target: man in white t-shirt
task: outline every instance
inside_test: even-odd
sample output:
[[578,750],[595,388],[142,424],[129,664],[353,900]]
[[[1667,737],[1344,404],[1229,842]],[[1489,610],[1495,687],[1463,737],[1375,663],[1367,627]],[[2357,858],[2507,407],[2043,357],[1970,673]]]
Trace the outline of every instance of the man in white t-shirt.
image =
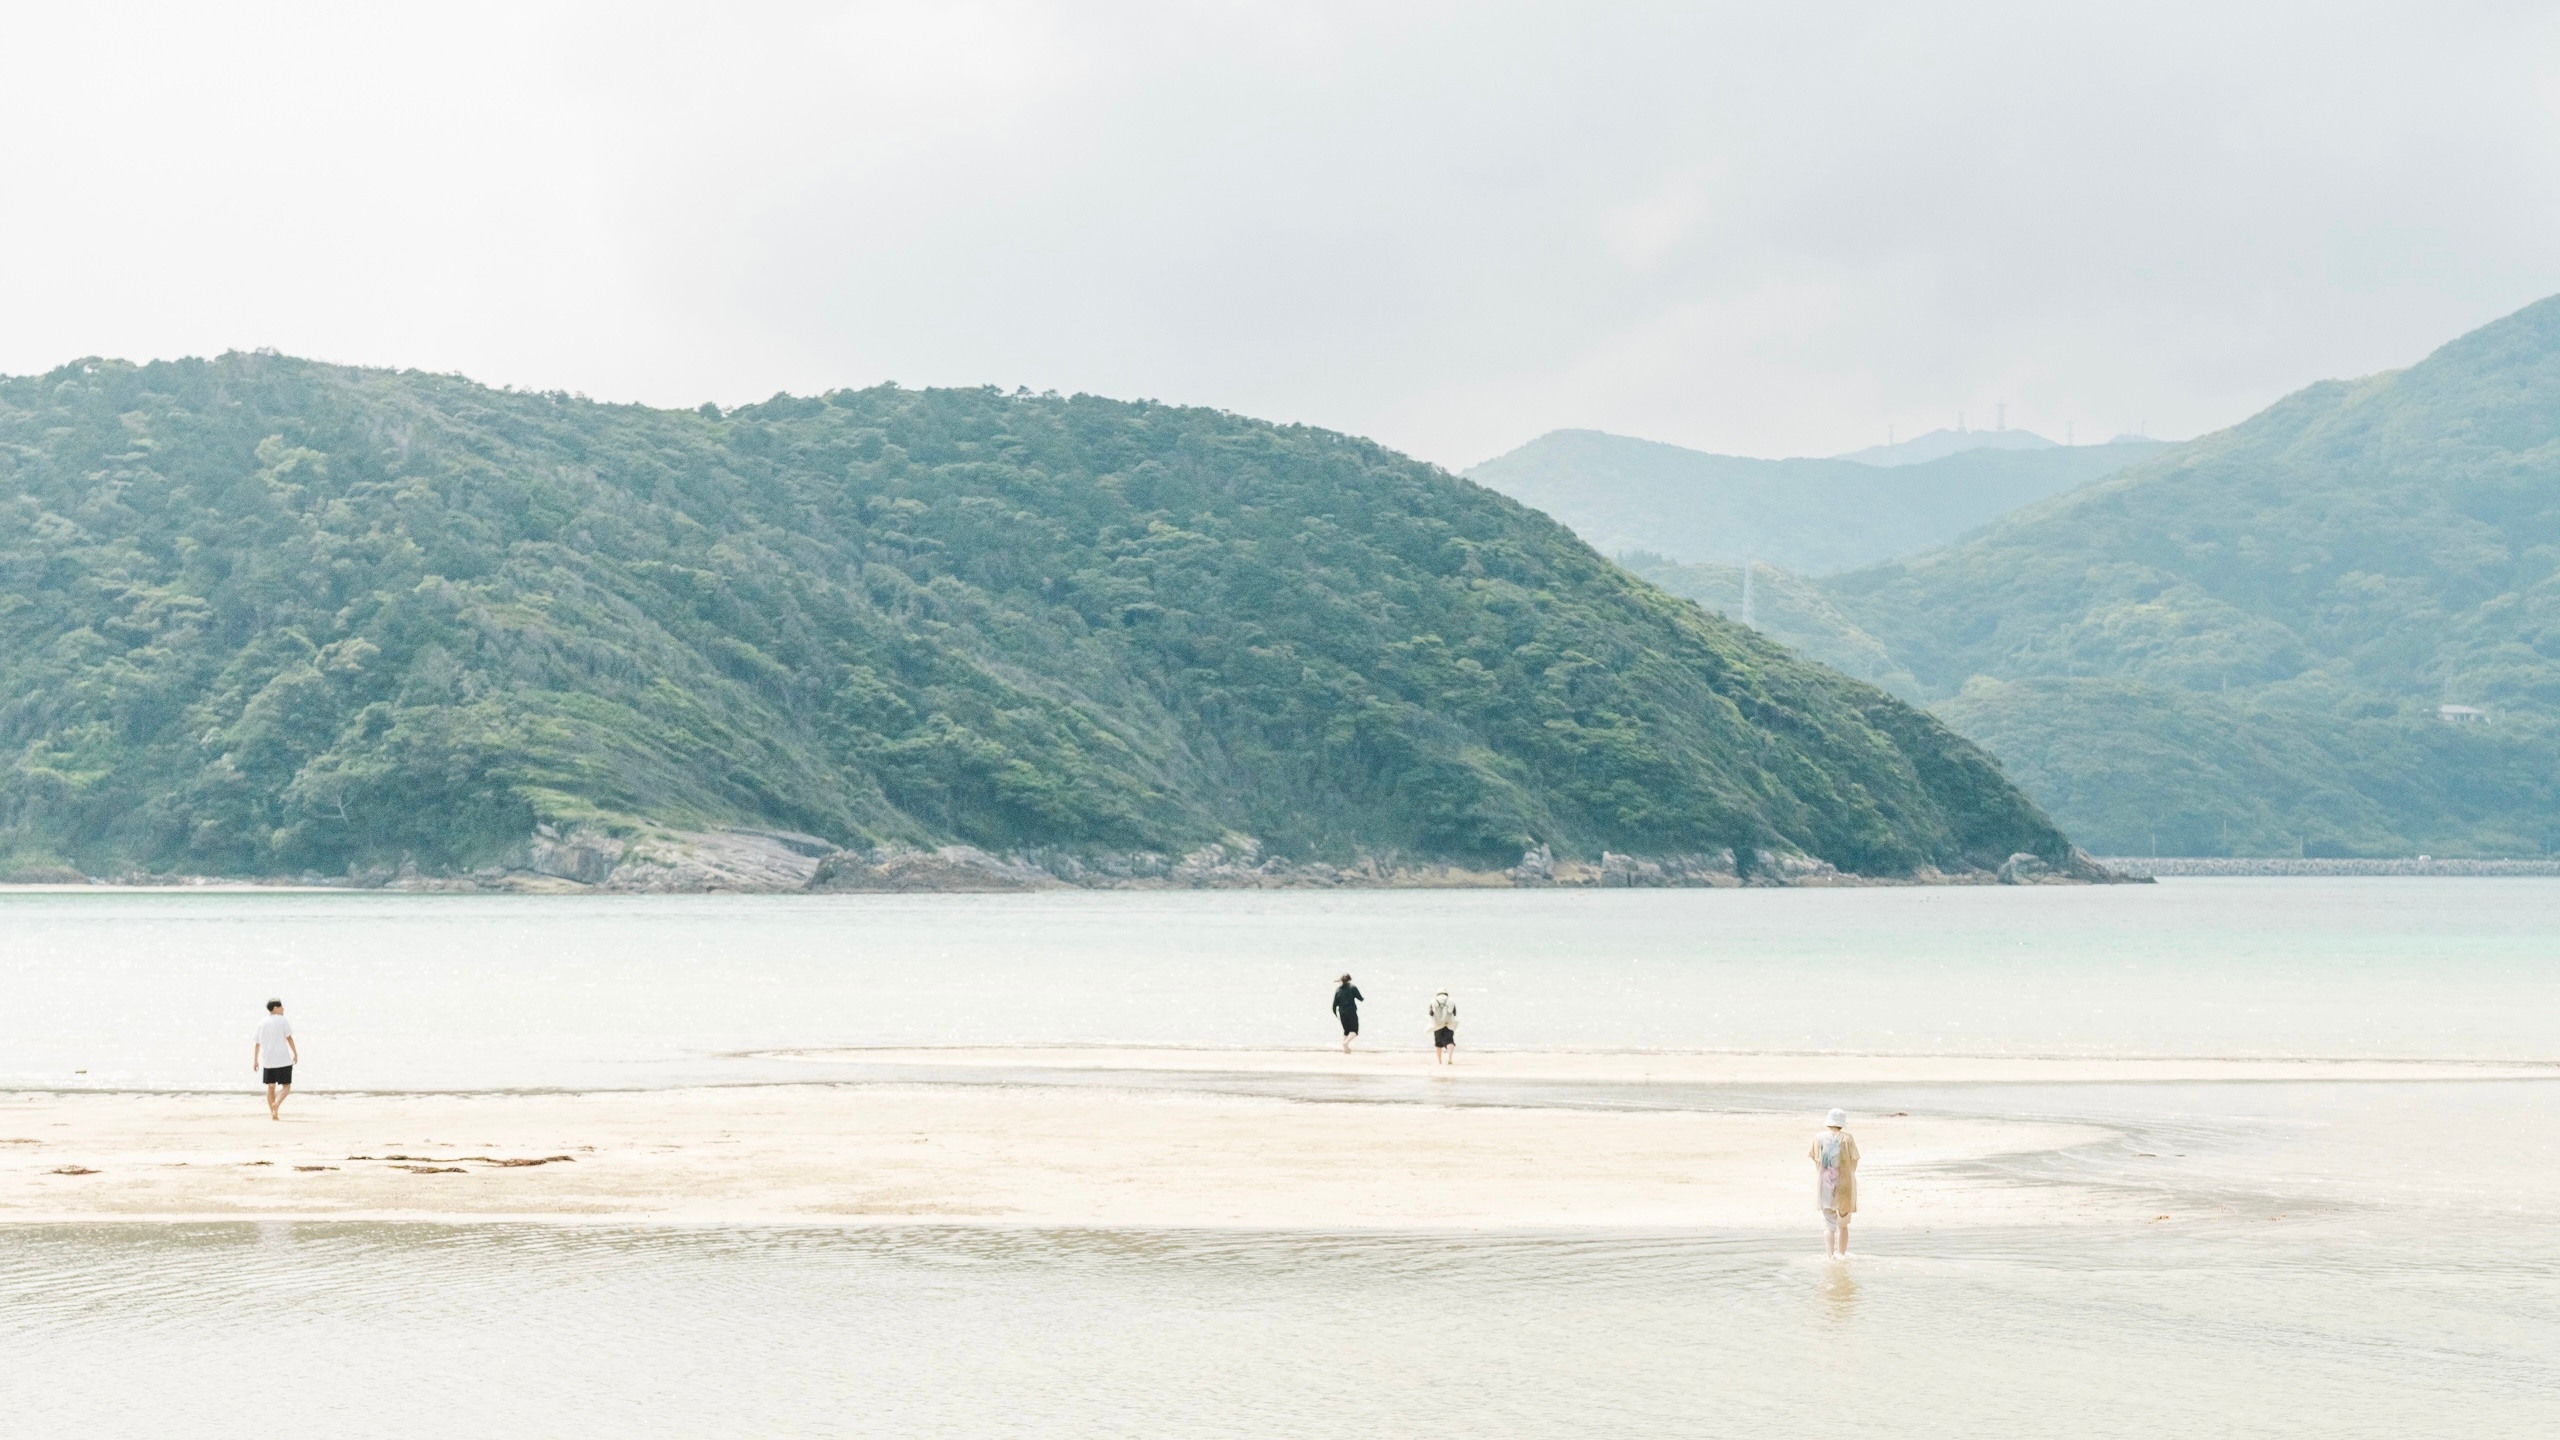
[[298,1046],[291,1023],[283,1013],[283,1001],[272,998],[267,1004],[268,1017],[258,1025],[253,1046],[253,1068],[262,1071],[271,1119],[280,1120],[280,1107],[292,1086],[294,1065],[298,1062]]

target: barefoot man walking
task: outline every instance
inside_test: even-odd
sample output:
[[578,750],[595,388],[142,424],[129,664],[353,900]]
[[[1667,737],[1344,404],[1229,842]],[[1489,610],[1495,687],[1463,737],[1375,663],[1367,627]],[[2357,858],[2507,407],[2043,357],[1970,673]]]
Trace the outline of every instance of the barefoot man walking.
[[272,998],[267,1004],[268,1017],[258,1025],[253,1046],[253,1068],[262,1071],[271,1119],[280,1121],[280,1107],[291,1089],[294,1065],[298,1062],[298,1047],[290,1021],[283,1014],[283,1001]]

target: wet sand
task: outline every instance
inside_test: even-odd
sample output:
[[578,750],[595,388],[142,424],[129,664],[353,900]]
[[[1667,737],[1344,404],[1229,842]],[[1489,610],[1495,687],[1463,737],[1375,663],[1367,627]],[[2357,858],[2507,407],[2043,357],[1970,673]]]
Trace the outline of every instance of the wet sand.
[[[1436,1102],[1335,1102],[1081,1084],[1006,1083],[1000,1075],[959,1083],[818,1083],[590,1093],[356,1094],[298,1091],[274,1123],[255,1094],[22,1093],[0,1097],[0,1221],[287,1218],[465,1221],[531,1219],[725,1224],[958,1223],[1032,1227],[1455,1230],[1813,1226],[1804,1152],[1819,1117],[1656,1110],[1579,1110]],[[2143,1223],[2153,1207],[2065,1186],[2014,1183],[1970,1162],[2105,1140],[2097,1127],[1861,1115],[1863,1224],[1878,1228],[2016,1223]],[[975,1051],[967,1064],[1061,1067],[1055,1052]],[[1193,1056],[1192,1067],[1246,1071],[1251,1055]],[[1360,1059],[1410,1074],[1421,1064],[1411,1055]],[[1090,1063],[1166,1052],[1081,1052]],[[1446,1099],[1466,1099],[1465,1073],[1446,1078]],[[1588,1057],[1515,1058],[1522,1068]]]
[[[1454,1079],[1727,1085],[2033,1084],[2498,1080],[2560,1078],[2560,1062],[2300,1057],[2199,1057],[1981,1056],[1685,1051],[1479,1051],[1462,1047]],[[1334,1048],[1276,1049],[1055,1046],[800,1049],[755,1053],[815,1065],[866,1067],[885,1074],[934,1067],[996,1071],[1071,1071],[1193,1074],[1407,1076],[1430,1071],[1430,1051],[1367,1044],[1347,1056]]]

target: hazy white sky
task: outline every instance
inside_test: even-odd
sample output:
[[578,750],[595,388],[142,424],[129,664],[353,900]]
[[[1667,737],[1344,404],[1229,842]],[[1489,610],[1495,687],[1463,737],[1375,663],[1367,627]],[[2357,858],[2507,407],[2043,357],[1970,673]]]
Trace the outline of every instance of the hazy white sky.
[[2407,364],[2447,338],[2560,287],[2560,10],[2503,4],[1802,4],[956,3],[314,7],[10,4],[0,15],[0,370],[23,374],[91,353],[142,359],[263,346],[340,361],[461,371],[490,382],[688,406],[892,380],[1150,396],[1353,430],[1458,468],[1560,426],[1589,426],[1739,454],[1830,454],[1967,418],[2094,437],[2213,429],[2310,380]]

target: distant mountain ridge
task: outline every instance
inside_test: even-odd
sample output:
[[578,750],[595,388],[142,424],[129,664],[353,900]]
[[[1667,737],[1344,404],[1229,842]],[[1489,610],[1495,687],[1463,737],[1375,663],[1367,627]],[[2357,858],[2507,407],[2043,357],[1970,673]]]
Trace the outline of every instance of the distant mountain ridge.
[[2027,430],[1997,430],[1941,429],[1925,433],[1910,440],[1868,447],[1832,458],[1886,468],[1921,463],[1982,449],[2015,450],[2040,450],[2058,448],[2058,443]]
[[866,847],[973,845],[1006,855],[1237,852],[1308,862],[1441,857],[1475,866],[1651,855],[1809,856],[1867,875],[1998,868],[2016,851],[2067,864],[2070,845],[1976,748],[1904,702],[1811,664],[1626,575],[1543,515],[1366,440],[1199,409],[981,390],[866,389],[697,413],[489,389],[460,378],[240,354],[142,365],[96,359],[0,382],[0,873],[354,874],[403,867],[444,874],[536,850],[571,884],[659,829],[751,831],[768,859]]
[[1761,459],[1714,455],[1671,445],[1586,430],[1558,430],[1465,472],[1468,477],[1556,517],[1603,553],[1647,552],[1672,561],[1734,565],[1751,558],[1811,576],[1854,568],[1937,546],[2018,507],[2108,475],[2168,447],[2162,442],[2130,442],[2088,447],[1976,448],[1931,461],[1887,467],[1846,459]]

